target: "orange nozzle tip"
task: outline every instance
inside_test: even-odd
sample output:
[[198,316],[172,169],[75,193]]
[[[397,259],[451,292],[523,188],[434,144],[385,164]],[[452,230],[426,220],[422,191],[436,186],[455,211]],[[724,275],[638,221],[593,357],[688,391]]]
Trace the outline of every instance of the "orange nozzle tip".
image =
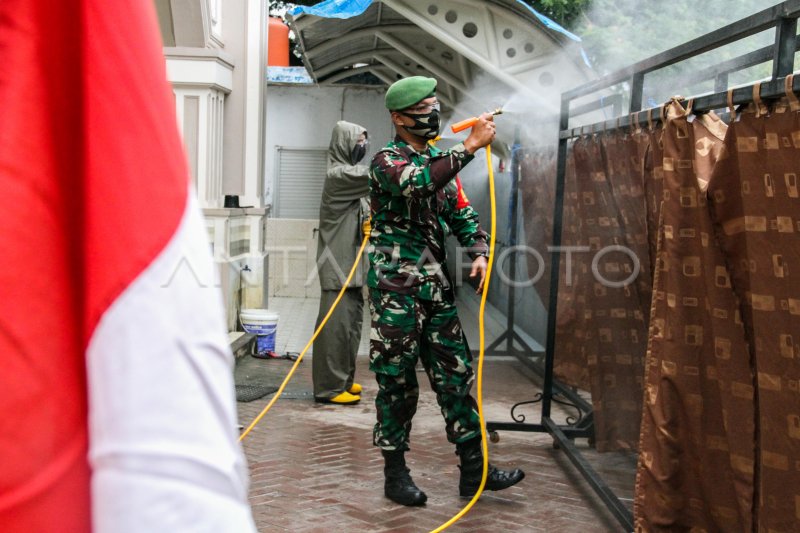
[[470,128],[474,126],[478,120],[478,117],[473,117],[456,123],[451,126],[452,133],[458,133],[466,129]]

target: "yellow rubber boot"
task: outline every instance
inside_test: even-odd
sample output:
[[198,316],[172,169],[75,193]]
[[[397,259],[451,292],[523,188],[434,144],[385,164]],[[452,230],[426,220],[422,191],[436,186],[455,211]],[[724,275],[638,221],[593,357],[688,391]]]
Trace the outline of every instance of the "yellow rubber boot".
[[361,385],[357,383],[354,382],[348,390],[346,391],[353,395],[360,395],[363,389]]
[[328,403],[342,405],[348,405],[358,403],[360,400],[360,396],[354,395],[346,391],[345,391],[332,398],[328,399],[323,399],[315,398],[315,401],[319,403]]

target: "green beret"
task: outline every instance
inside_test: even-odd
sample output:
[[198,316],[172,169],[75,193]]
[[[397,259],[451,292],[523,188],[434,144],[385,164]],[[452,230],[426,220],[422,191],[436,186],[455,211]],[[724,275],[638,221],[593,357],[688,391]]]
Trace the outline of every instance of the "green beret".
[[391,85],[388,89],[385,96],[385,102],[386,108],[392,111],[405,109],[422,100],[434,95],[437,83],[436,79],[420,76],[413,76],[399,80]]

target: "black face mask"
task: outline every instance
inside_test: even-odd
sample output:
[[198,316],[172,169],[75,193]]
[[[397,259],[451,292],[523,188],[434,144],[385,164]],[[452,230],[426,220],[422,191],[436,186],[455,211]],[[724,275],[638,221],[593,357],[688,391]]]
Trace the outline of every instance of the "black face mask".
[[367,144],[356,144],[351,152],[351,164],[355,165],[356,164],[363,159],[366,154],[367,148]]
[[407,131],[415,135],[428,139],[433,139],[439,134],[440,124],[440,119],[439,110],[433,109],[432,111],[426,114],[413,114],[401,113],[401,114],[414,120],[414,124],[413,127],[406,127]]

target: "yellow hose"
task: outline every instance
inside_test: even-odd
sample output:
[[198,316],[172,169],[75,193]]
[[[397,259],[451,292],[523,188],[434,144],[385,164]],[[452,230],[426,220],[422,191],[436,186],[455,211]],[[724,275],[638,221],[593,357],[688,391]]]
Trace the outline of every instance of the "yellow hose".
[[489,248],[489,255],[486,276],[482,292],[479,313],[479,351],[477,377],[477,401],[481,432],[481,441],[483,460],[482,478],[479,487],[470,502],[448,521],[430,533],[438,533],[445,530],[465,515],[477,501],[483,492],[488,477],[488,449],[482,402],[482,379],[485,344],[484,325],[484,314],[492,268],[495,243],[496,209],[494,180],[490,146],[486,145],[486,153],[489,177],[489,190],[491,210],[491,228]]
[[261,420],[280,396],[302,360],[308,349],[312,346],[313,342],[319,334],[334,311],[353,277],[368,242],[371,229],[368,219],[362,226],[364,237],[359,250],[355,261],[340,291],[329,310],[300,354],[281,385],[271,400],[240,436],[238,440],[241,442]]

